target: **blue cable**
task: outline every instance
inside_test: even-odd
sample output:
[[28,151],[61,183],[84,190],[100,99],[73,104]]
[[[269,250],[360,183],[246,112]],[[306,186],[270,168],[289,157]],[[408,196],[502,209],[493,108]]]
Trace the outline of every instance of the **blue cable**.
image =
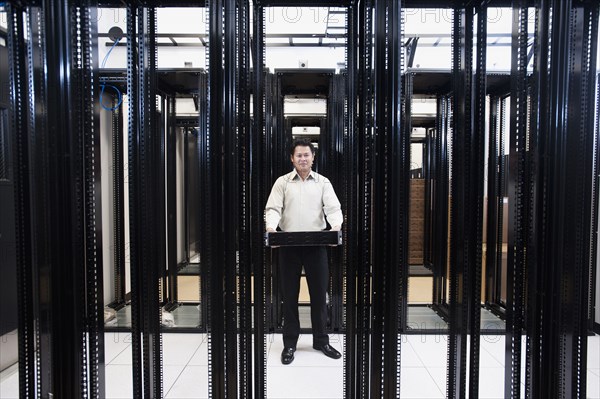
[[[100,104],[105,110],[112,111],[116,110],[121,104],[123,100],[121,92],[116,86],[107,84],[104,82],[100,82],[101,88],[99,98]],[[103,100],[103,95],[106,87],[112,88],[117,94],[118,98],[117,104],[115,106],[111,107],[104,105]],[[114,43],[104,58],[100,68],[104,68],[107,60],[112,51],[118,44],[121,39],[122,38],[118,38]]]
[[[107,84],[103,82],[101,84],[101,90],[99,98],[100,104],[105,110],[109,111],[113,111],[117,109],[121,104],[123,100],[122,95],[120,91],[116,86]],[[106,87],[112,88],[117,94],[118,98],[117,104],[115,106],[111,107],[104,105],[103,100],[103,94],[105,90],[105,86]]]
[[111,47],[105,56],[101,65],[101,68],[104,68],[107,60],[113,50],[118,44],[120,42],[121,38],[118,38]]

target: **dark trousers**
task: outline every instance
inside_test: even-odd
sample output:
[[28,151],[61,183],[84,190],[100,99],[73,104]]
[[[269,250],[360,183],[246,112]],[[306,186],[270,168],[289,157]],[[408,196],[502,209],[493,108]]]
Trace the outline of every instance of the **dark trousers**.
[[313,338],[313,346],[319,348],[329,343],[329,337],[325,331],[327,320],[327,312],[326,295],[329,279],[328,262],[326,248],[322,247],[308,246],[310,247],[280,247],[279,252],[279,263],[280,285],[282,289],[284,323],[283,324],[283,339],[284,347],[290,347],[295,348],[300,332],[300,324],[298,310],[298,301],[302,266],[304,266],[308,285],[311,305],[311,315]]

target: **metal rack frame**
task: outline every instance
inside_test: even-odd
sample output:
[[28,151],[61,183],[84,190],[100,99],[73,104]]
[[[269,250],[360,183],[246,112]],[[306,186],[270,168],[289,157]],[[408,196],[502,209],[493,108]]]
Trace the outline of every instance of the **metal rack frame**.
[[[409,126],[411,75],[402,76],[406,63],[402,50],[404,6],[450,6],[454,9],[452,87],[438,97],[436,131],[431,133],[434,206],[432,237],[435,306],[449,321],[447,397],[478,396],[483,185],[483,136],[486,113],[497,119],[495,96],[486,112],[486,46],[473,47],[474,33],[487,37],[484,21],[489,2],[464,2],[367,0],[336,3],[347,10],[347,70],[334,77],[332,112],[344,119],[343,126],[329,125],[327,171],[337,182],[346,211],[343,247],[337,250],[344,267],[334,271],[336,301],[334,329],[345,327],[344,398],[399,397],[402,348],[398,334],[405,332],[408,261]],[[591,326],[590,292],[595,269],[596,226],[589,216],[598,214],[598,184],[591,185],[598,168],[598,136],[594,110],[598,86],[596,71],[599,5],[595,1],[523,0],[509,3],[513,9],[510,129],[511,148],[505,177],[490,170],[497,200],[505,178],[509,202],[505,397],[519,397],[523,377],[528,397],[586,397],[587,335]],[[99,183],[99,115],[95,98],[99,85],[95,17],[96,7],[116,2],[47,1],[37,2],[8,2],[12,137],[15,143],[14,164],[19,310],[19,387],[21,396],[104,397],[102,262]],[[199,90],[206,102],[198,120],[202,187],[201,251],[207,276],[199,290],[208,303],[206,309],[209,344],[209,393],[215,397],[266,397],[266,331],[278,306],[270,302],[275,272],[262,244],[262,211],[285,143],[274,134],[283,127],[277,100],[282,88],[265,67],[264,9],[273,6],[332,5],[328,2],[257,1],[251,9],[248,1],[218,0],[206,3],[209,20],[208,83]],[[167,131],[158,128],[156,95],[162,93],[157,83],[156,1],[127,5],[127,91],[131,104],[128,117],[130,221],[131,245],[133,395],[138,398],[163,396],[160,305],[177,297],[172,275],[173,247],[164,236],[175,227],[164,222],[173,211],[173,185],[164,181],[164,165],[173,169],[174,102],[167,92],[163,97]],[[487,244],[496,239],[493,255],[489,250],[487,261],[498,254],[498,212],[491,212]],[[526,13],[531,6],[536,12],[534,43],[530,52]],[[250,42],[249,12],[254,12],[254,42]],[[123,110],[116,110],[112,124],[119,129]],[[181,1],[169,5],[203,6],[197,2]],[[521,352],[525,351],[526,372],[521,376]],[[253,121],[250,117],[250,91],[254,97]],[[451,200],[448,248],[448,193]],[[527,69],[530,55],[534,62],[533,73]],[[121,223],[114,232],[122,242]],[[118,244],[117,264],[124,253]],[[118,182],[114,195],[123,195]],[[125,155],[115,151],[116,163]],[[253,56],[254,74],[248,68]]]

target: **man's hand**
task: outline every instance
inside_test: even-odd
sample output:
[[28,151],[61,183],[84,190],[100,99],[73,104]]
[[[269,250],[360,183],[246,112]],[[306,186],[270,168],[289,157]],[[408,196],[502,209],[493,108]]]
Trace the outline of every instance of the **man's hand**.
[[275,229],[268,227],[266,228],[266,232],[275,232]]
[[340,225],[335,225],[337,226],[332,226],[331,230],[334,231],[338,231],[342,228],[341,227]]

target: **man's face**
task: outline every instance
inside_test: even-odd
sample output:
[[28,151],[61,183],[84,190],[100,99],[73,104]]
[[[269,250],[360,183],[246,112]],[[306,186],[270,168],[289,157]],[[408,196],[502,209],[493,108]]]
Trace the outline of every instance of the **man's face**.
[[291,157],[291,161],[298,173],[305,172],[303,173],[309,172],[311,168],[314,160],[314,156],[309,146],[295,146],[294,153]]

